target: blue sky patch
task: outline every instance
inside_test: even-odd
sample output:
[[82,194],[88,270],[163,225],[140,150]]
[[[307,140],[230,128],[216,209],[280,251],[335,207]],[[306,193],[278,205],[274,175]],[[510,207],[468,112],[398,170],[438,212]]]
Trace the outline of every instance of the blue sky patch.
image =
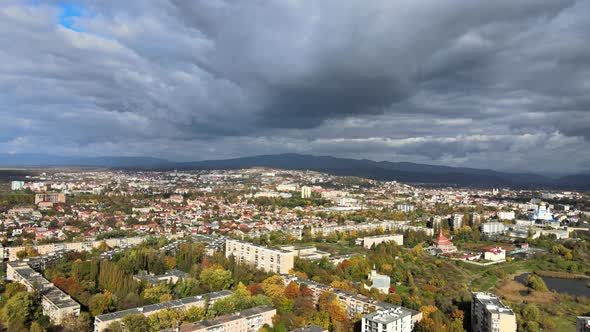
[[68,4],[62,4],[61,7],[62,10],[59,16],[59,24],[64,27],[71,30],[79,32],[83,31],[76,24],[77,18],[81,17],[83,12],[83,7],[78,5]]

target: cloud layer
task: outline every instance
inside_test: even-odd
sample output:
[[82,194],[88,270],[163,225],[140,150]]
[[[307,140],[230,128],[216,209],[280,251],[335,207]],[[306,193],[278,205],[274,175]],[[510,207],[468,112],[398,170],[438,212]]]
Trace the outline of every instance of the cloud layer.
[[540,172],[576,172],[590,169],[590,48],[588,41],[590,2],[569,0],[436,1],[342,0],[313,1],[173,0],[133,0],[69,1],[66,7],[62,1],[3,0],[0,9],[0,152],[39,152],[72,155],[149,155],[184,161],[268,153],[299,152],[381,160],[408,161],[509,170],[528,170]]

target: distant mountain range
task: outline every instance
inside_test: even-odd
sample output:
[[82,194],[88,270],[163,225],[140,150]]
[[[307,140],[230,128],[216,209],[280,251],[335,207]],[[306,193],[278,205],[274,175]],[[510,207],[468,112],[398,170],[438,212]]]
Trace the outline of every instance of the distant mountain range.
[[288,154],[266,155],[220,160],[210,160],[190,162],[175,162],[163,159],[147,157],[64,157],[51,155],[35,154],[0,154],[0,167],[55,167],[64,166],[97,167],[132,169],[190,169],[199,170],[222,169],[235,169],[255,167],[266,167],[293,170],[311,170],[324,172],[336,175],[344,175],[357,176],[380,180],[396,180],[405,183],[469,186],[477,187],[504,186],[527,188],[556,188],[590,190],[590,172],[570,175],[559,178],[553,178],[531,173],[513,173],[482,169],[441,166],[402,162],[375,161],[364,159],[360,160],[325,156],[318,156],[295,154]]

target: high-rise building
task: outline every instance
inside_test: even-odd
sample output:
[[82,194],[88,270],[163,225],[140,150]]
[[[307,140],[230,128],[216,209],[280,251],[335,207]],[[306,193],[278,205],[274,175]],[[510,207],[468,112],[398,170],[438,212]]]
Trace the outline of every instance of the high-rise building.
[[470,213],[469,214],[469,225],[473,227],[474,226],[479,225],[481,221],[481,216],[476,212],[472,212]]
[[301,198],[307,199],[305,198],[310,198],[312,193],[312,188],[308,186],[302,186],[301,189]]
[[294,257],[297,255],[295,251],[280,249],[275,249],[257,245],[243,241],[228,239],[226,242],[226,257],[233,255],[236,261],[246,263],[268,272],[274,272],[283,274],[288,273],[294,267]]
[[496,295],[490,293],[478,292],[472,293],[471,316],[471,324],[473,332],[513,332],[517,331],[516,317],[514,311],[503,304]]
[[24,182],[22,181],[12,181],[11,184],[11,190],[15,191],[16,190],[23,190],[24,186]]
[[464,215],[462,214],[453,214],[450,220],[450,227],[453,231],[458,229],[462,227],[463,225],[463,219]]
[[373,313],[366,315],[362,318],[361,332],[410,332],[413,330],[414,324],[412,317],[413,315],[412,311],[402,307],[396,307],[383,310],[379,310]]
[[482,234],[489,235],[494,235],[501,234],[505,232],[506,228],[504,224],[500,222],[487,222],[489,223],[484,223],[480,225],[481,230]]
[[410,204],[405,204],[406,203],[402,204],[398,204],[396,207],[397,210],[405,212],[411,212],[415,211],[415,206]]

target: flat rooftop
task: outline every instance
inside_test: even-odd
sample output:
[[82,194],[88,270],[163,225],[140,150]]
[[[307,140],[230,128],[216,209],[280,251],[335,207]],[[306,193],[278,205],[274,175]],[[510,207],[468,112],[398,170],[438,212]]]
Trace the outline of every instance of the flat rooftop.
[[129,309],[101,315],[95,317],[95,320],[101,322],[116,320],[121,319],[127,315],[136,314],[144,314],[158,311],[163,309],[184,307],[185,306],[198,303],[207,299],[214,300],[226,297],[233,293],[227,289],[222,291],[209,293],[185,298],[176,300]]
[[209,320],[204,320],[199,322],[187,324],[180,326],[180,332],[187,332],[205,328],[209,328],[232,321],[238,319],[245,318],[258,315],[269,312],[277,310],[269,306],[264,305],[248,309],[238,312],[226,315],[220,316],[216,318]]
[[495,294],[489,293],[477,292],[479,293],[473,293],[473,297],[485,306],[488,311],[492,313],[514,315],[514,312],[509,307],[505,306]]
[[382,310],[377,311],[373,313],[366,315],[365,318],[369,320],[383,324],[388,324],[396,321],[405,317],[411,317],[414,313],[410,310],[400,306],[396,306],[398,307],[393,307]]

